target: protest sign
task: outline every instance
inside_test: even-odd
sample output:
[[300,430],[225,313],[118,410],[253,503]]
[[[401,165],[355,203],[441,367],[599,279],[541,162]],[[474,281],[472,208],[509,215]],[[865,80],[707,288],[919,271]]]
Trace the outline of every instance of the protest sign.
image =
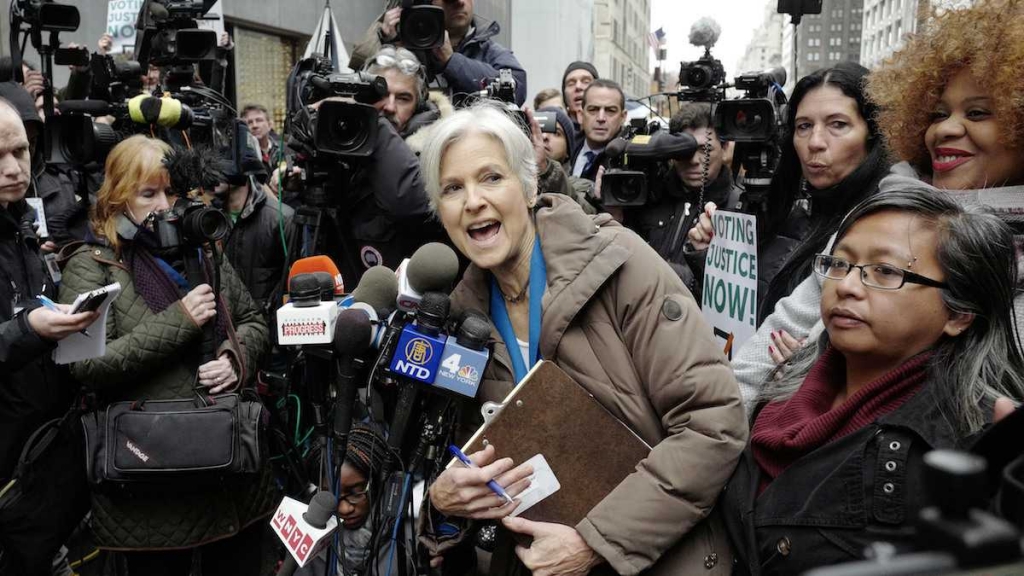
[[701,306],[705,318],[722,344],[726,355],[731,359],[733,353],[756,332],[757,289],[757,237],[755,216],[718,210],[713,214],[712,221],[715,233],[708,249],[706,257]]
[[109,0],[108,3],[106,32],[112,36],[113,40],[111,52],[115,54],[133,50],[136,32],[135,27],[139,12],[144,2],[143,0]]

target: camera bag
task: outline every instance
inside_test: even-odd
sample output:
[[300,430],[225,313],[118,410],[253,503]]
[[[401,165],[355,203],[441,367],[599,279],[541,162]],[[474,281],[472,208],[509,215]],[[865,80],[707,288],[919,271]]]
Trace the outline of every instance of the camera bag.
[[148,400],[117,402],[81,417],[86,451],[86,475],[92,486],[142,486],[146,484],[165,484],[171,481],[186,481],[188,485],[214,483],[227,476],[253,474],[261,469],[263,454],[263,406],[253,392],[245,391],[246,398],[237,393],[170,400]]

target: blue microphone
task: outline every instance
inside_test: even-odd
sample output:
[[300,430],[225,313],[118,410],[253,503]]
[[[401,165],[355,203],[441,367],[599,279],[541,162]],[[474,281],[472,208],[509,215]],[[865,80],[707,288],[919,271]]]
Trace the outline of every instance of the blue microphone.
[[490,336],[490,326],[488,321],[479,315],[470,313],[465,316],[456,336],[448,338],[443,352],[439,370],[434,381],[433,386],[472,398],[476,396],[489,358],[489,354],[486,346]]
[[435,292],[426,292],[421,299],[414,323],[406,325],[402,330],[389,369],[392,373],[412,379],[429,385],[434,383],[442,359],[442,355],[448,338],[442,331],[448,315],[450,303],[447,295]]

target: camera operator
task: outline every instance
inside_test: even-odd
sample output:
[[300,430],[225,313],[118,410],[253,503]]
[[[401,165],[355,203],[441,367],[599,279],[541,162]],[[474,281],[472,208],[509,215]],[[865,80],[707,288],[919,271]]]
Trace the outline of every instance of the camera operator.
[[[60,305],[58,311],[45,307],[35,296],[56,297],[56,289],[40,256],[39,247],[32,225],[34,214],[24,199],[31,178],[29,144],[20,115],[7,101],[0,99],[0,375],[0,486],[6,486],[13,473],[18,456],[30,435],[43,423],[66,413],[76,389],[65,369],[56,366],[50,358],[56,342],[89,326],[97,318],[95,313],[66,314],[68,308]],[[39,534],[33,534],[34,542],[23,542],[17,539],[28,535],[24,530],[10,530],[0,525],[0,549],[4,550],[5,562],[14,562],[14,573],[23,574],[36,573],[42,568],[48,568],[56,549],[30,552],[38,543]]]
[[[498,70],[511,69],[516,82],[515,99],[517,105],[522,106],[527,98],[527,73],[510,50],[491,39],[500,32],[500,25],[494,20],[485,26],[481,18],[474,16],[474,0],[432,0],[432,4],[443,8],[445,16],[445,37],[442,45],[428,53],[428,66],[432,75],[439,76],[445,91],[458,104],[462,103],[456,95],[478,93],[482,86],[498,77]],[[364,58],[358,54],[371,53],[377,44],[395,44],[398,40],[402,9],[398,7],[386,11],[379,20],[379,34],[353,51],[353,61],[359,63]]]
[[596,182],[599,167],[607,166],[607,160],[603,152],[608,143],[619,135],[627,116],[624,93],[620,86],[612,80],[596,79],[584,91],[581,111],[584,142],[574,158],[571,175]]
[[[267,326],[250,295],[228,262],[222,260],[214,271],[205,255],[199,263],[221,288],[217,295],[209,283],[196,283],[182,263],[201,251],[191,239],[169,247],[165,233],[178,222],[181,238],[195,233],[182,231],[188,213],[166,214],[173,199],[166,159],[171,150],[166,143],[137,134],[116,145],[106,160],[105,180],[99,192],[92,219],[94,242],[82,247],[71,256],[64,271],[60,294],[62,302],[116,281],[123,290],[109,308],[104,355],[72,364],[72,373],[96,394],[101,409],[116,401],[186,399],[237,391],[248,385],[268,343]],[[136,574],[185,576],[191,572],[193,549],[200,548],[203,575],[255,575],[260,573],[263,521],[274,509],[277,496],[265,461],[255,474],[221,476],[214,485],[194,485],[192,481],[156,469],[148,490],[96,489],[92,494],[92,528],[98,548],[124,550],[129,572]],[[209,322],[216,347],[213,360],[203,361]],[[184,438],[189,435],[173,430],[166,432]]]
[[256,175],[263,174],[263,166],[256,149],[258,145],[254,137],[250,137],[241,163],[242,173],[225,172],[225,181],[215,189],[214,206],[224,211],[230,218],[232,225],[229,233],[223,244],[225,255],[254,299],[258,308],[269,318],[270,311],[281,303],[275,299],[274,294],[287,263],[283,239],[285,232],[290,226],[294,211],[266,192],[264,185],[260,184]]
[[[377,111],[377,135],[370,157],[353,163],[354,169],[349,180],[339,185],[337,192],[344,207],[337,215],[341,238],[336,240],[341,245],[327,251],[338,265],[346,284],[355,285],[368,268],[381,264],[393,268],[422,245],[444,237],[443,231],[431,215],[415,146],[420,146],[425,134],[418,134],[428,125],[452,109],[444,97],[430,100],[422,67],[411,51],[386,45],[371,60],[365,71],[387,80],[388,94],[373,104]],[[270,179],[271,190],[276,190],[277,172]],[[319,102],[310,107],[319,108]]]
[[688,159],[670,159],[672,170],[670,179],[661,198],[642,207],[625,212],[626,225],[639,233],[669,264],[679,275],[699,302],[704,253],[685,250],[687,235],[701,210],[700,199],[702,191],[705,202],[713,202],[723,210],[734,210],[739,208],[742,189],[733,182],[731,172],[724,162],[724,156],[730,144],[722,141],[714,129],[711,104],[702,102],[685,102],[670,120],[671,133],[685,132],[695,137],[699,150]]

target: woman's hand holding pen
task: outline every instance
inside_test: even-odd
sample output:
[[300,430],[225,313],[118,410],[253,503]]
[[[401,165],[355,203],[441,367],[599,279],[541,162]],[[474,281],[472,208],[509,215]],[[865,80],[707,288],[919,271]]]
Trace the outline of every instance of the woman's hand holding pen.
[[533,472],[532,466],[524,463],[516,466],[511,458],[496,459],[494,446],[488,446],[484,449],[467,456],[478,467],[470,468],[459,465],[452,466],[443,472],[431,486],[429,492],[432,506],[444,515],[477,519],[497,519],[509,515],[518,505],[518,501],[508,502],[494,492],[487,484],[493,478],[506,492],[513,499],[529,486],[529,477]]

